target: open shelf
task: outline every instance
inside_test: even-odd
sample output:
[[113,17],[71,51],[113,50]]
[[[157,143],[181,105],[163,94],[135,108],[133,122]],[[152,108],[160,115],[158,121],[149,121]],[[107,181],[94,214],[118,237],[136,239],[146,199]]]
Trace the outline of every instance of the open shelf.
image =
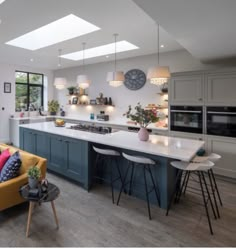
[[115,105],[111,105],[97,104],[68,104],[66,105],[71,105],[84,106],[93,106],[106,107],[115,107]]
[[71,94],[73,95],[68,94],[65,96],[72,97],[77,97],[88,96],[88,94]]
[[151,107],[148,106],[144,108],[146,109],[150,109],[149,110],[157,108],[155,109],[168,109],[168,106],[155,106]]

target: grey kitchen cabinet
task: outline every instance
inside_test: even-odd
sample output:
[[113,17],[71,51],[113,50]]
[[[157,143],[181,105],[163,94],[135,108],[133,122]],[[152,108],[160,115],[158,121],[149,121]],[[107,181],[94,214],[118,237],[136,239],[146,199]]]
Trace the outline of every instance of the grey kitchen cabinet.
[[83,184],[85,188],[88,188],[88,177],[86,177],[86,170],[88,170],[89,159],[88,156],[88,148],[89,146],[87,141],[80,140],[46,133],[20,127],[20,148],[26,151],[37,155],[43,157],[47,159],[47,168],[52,171],[60,174],[76,181]]
[[206,75],[206,93],[207,91],[206,100],[206,104],[209,105],[236,105],[236,99],[235,95],[236,91],[236,72],[228,72],[226,73],[210,73]]
[[222,156],[222,158],[218,161],[214,167],[214,172],[217,174],[228,177],[232,178],[236,178],[236,138],[230,138],[214,136],[209,136],[208,134],[207,139],[207,149],[208,153],[216,153]]
[[204,102],[204,78],[203,74],[190,74],[186,73],[186,74],[173,75],[170,82],[170,92],[169,90],[170,95],[170,99],[169,101],[171,105],[175,104],[194,105],[203,104]]

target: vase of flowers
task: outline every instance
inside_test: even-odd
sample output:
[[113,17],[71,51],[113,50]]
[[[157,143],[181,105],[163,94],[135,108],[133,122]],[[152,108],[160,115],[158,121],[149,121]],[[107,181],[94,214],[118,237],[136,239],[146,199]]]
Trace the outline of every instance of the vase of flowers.
[[146,109],[142,108],[141,104],[139,103],[134,107],[134,111],[131,106],[131,104],[128,108],[128,111],[123,115],[125,116],[133,121],[137,122],[140,126],[140,129],[138,133],[138,136],[141,141],[148,141],[149,139],[149,134],[147,130],[148,125],[159,121],[159,117],[157,117],[157,113],[155,109]]

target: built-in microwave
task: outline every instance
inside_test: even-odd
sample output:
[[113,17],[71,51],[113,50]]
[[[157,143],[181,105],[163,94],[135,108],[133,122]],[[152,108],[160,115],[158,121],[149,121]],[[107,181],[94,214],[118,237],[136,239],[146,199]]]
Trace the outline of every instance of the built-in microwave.
[[223,107],[221,106],[217,107],[207,107],[206,112],[207,118],[207,122],[206,126],[207,134],[212,135],[223,136],[232,137],[236,137],[236,107],[232,107],[226,106]]
[[170,109],[170,130],[173,131],[196,133],[200,134],[203,133],[203,107],[201,106],[171,106]]

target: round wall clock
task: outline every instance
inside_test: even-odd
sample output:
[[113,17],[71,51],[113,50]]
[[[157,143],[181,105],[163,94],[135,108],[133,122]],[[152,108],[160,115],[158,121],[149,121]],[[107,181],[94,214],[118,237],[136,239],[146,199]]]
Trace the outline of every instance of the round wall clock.
[[145,85],[146,81],[146,76],[144,72],[138,69],[133,69],[129,71],[125,74],[125,79],[124,84],[128,89],[133,90],[137,90],[141,88]]

